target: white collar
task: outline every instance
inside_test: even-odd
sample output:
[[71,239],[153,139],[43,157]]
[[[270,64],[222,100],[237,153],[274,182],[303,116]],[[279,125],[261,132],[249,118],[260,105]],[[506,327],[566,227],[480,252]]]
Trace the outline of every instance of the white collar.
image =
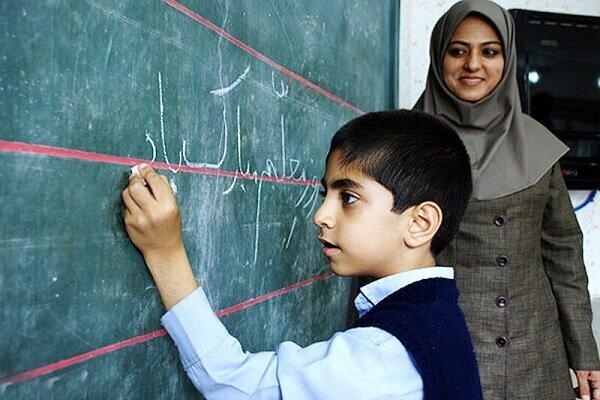
[[454,279],[454,273],[453,268],[449,267],[442,267],[436,266],[416,269],[398,273],[379,279],[364,286],[360,290],[359,295],[355,298],[354,303],[360,318],[374,306],[386,297],[398,290],[415,282],[426,279],[435,278],[439,278]]

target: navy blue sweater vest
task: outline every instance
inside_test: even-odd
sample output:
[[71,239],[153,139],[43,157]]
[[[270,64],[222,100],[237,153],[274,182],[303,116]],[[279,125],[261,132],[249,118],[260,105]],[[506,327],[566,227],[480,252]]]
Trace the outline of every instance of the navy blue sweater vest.
[[463,314],[458,305],[458,289],[453,279],[433,278],[419,281],[402,288],[385,298],[359,319],[352,327],[378,327],[393,335],[403,344],[414,360],[423,380],[425,400],[481,400],[482,395],[475,353]]

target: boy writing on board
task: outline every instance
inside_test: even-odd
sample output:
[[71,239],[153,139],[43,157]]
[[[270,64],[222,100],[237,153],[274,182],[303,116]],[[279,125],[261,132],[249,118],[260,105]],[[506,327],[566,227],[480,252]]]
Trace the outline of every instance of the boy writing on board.
[[333,271],[340,276],[369,276],[377,279],[362,288],[355,302],[360,317],[352,328],[335,334],[331,339],[302,348],[291,342],[283,342],[275,352],[246,353],[219,321],[193,274],[181,239],[181,224],[177,203],[166,178],[147,166],[142,167],[139,174],[133,174],[123,194],[126,230],[143,255],[167,310],[162,322],[177,345],[185,369],[195,386],[209,399],[380,399],[482,399],[474,351],[462,313],[457,304],[458,292],[451,267],[436,266],[435,257],[454,236],[471,192],[471,170],[466,150],[455,132],[434,117],[415,111],[397,110],[365,114],[344,125],[332,139],[323,180],[324,200],[314,216],[314,222],[320,229],[319,240]]

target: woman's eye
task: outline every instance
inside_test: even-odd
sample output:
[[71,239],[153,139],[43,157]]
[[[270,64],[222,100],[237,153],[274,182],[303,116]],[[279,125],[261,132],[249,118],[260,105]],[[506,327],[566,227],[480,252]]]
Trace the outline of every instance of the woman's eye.
[[484,49],[483,54],[488,57],[494,57],[500,53],[500,51],[496,49],[492,48],[486,48],[488,49]]
[[349,193],[343,192],[341,195],[342,202],[345,204],[351,204],[357,201],[358,199],[357,197]]
[[455,57],[457,57],[465,54],[466,52],[466,50],[462,48],[458,47],[450,47],[452,48],[448,48],[447,53],[452,56]]

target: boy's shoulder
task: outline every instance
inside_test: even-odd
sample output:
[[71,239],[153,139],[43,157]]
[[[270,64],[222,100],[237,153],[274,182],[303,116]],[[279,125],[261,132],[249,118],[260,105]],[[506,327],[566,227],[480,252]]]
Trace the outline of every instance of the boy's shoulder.
[[446,320],[454,315],[458,318],[457,322],[464,324],[464,317],[458,305],[458,288],[454,279],[443,277],[432,277],[411,283],[395,291],[376,304],[370,311],[356,322],[355,326],[379,326],[383,324],[400,325],[409,325],[415,323],[412,319],[417,318],[421,319],[434,320],[442,313]]
[[396,341],[393,335],[384,330],[378,328],[374,326],[352,326],[351,328],[341,333],[351,340],[363,342],[368,346],[372,346],[375,348],[383,348],[387,346],[395,346],[394,342]]
[[454,280],[446,278],[430,278],[415,282],[400,289],[387,297],[356,322],[355,327],[373,326],[386,331],[398,339],[410,354],[422,376],[426,392],[440,394],[445,393],[450,399],[481,399],[481,390],[475,352],[463,314],[458,304],[458,289]]

